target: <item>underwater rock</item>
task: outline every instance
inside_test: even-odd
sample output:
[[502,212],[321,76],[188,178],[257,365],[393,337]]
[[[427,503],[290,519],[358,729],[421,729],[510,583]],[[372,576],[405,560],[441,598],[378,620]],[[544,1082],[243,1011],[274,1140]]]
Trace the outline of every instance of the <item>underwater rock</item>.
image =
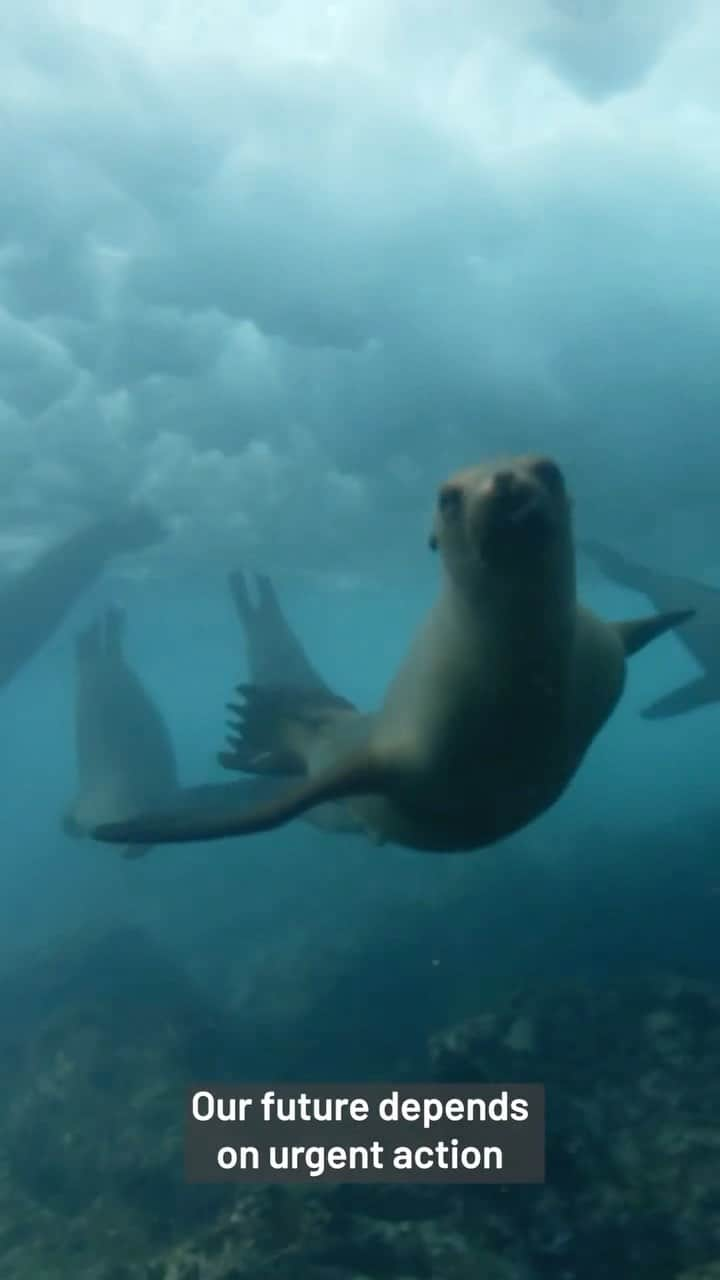
[[689,1271],[685,1271],[676,1277],[676,1280],[720,1280],[720,1258],[704,1266],[694,1268]]
[[[486,1008],[432,1035],[422,1075],[442,1081],[545,1082],[548,1114],[547,1183],[539,1187],[454,1186],[185,1186],[182,1171],[182,1100],[189,1080],[252,1078],[256,1052],[249,1042],[253,1020],[239,1003],[231,1017],[202,996],[168,957],[137,930],[119,929],[54,948],[0,990],[0,1085],[5,1104],[0,1120],[0,1272],[5,1280],[376,1280],[720,1280],[720,991],[713,985],[673,978],[548,982],[488,996]],[[326,996],[291,1019],[292,1035],[312,1037],[317,1009],[327,1011]]]
[[[136,1280],[275,1280],[532,1280],[528,1273],[482,1247],[479,1237],[467,1238],[452,1214],[452,1202],[445,1204],[452,1216],[441,1222],[383,1222],[356,1212],[334,1213],[334,1189],[266,1188],[256,1188],[240,1198],[236,1209],[186,1247],[181,1246],[138,1275]],[[292,1240],[287,1231],[291,1223],[295,1233]]]
[[[720,993],[716,987],[678,978],[616,982],[611,987],[572,982],[517,991],[505,1009],[467,1020],[432,1038],[430,1049],[436,1078],[443,1081],[538,1082],[546,1084],[547,1126],[547,1183],[541,1188],[514,1189],[502,1195],[502,1218],[512,1225],[514,1238],[522,1241],[529,1265],[542,1275],[549,1271],[596,1280],[632,1275],[633,1280],[675,1280],[680,1273],[717,1257],[720,1225]],[[497,1189],[465,1187],[461,1192],[471,1220],[484,1221],[489,1200],[498,1203]],[[518,1025],[533,1026],[533,1037],[517,1034]]]
[[[118,928],[109,933],[83,936],[38,958],[15,984],[6,979],[0,992],[0,1084],[5,1102],[0,1121],[0,1256],[29,1245],[22,1237],[31,1221],[30,1238],[38,1249],[46,1233],[57,1266],[56,1234],[63,1235],[62,1254],[73,1262],[75,1275],[86,1275],[114,1236],[125,1236],[124,1252],[146,1247],[215,1215],[223,1198],[223,1188],[186,1186],[183,1171],[183,1107],[186,1085],[194,1079],[233,1075],[243,1060],[232,1027],[197,995],[180,970],[138,930]],[[36,1275],[54,1275],[49,1261],[35,1266]]]

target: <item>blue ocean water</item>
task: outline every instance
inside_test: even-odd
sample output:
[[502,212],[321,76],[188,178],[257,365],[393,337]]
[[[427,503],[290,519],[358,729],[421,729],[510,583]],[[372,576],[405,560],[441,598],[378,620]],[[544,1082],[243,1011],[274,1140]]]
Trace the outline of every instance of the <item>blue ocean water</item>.
[[[500,4],[277,0],[205,5],[11,1],[3,15],[0,57],[5,173],[0,201],[0,667],[3,872],[0,917],[0,1280],[705,1280],[720,1276],[720,993],[718,989],[720,704],[710,688],[720,646],[718,519],[718,17],[710,5],[659,0],[650,13],[622,0],[602,11],[576,0]],[[232,571],[269,575],[288,625],[325,683],[365,711],[376,708],[438,591],[439,565],[427,546],[439,487],[458,468],[532,452],[556,459],[572,499],[579,599],[608,621],[655,613],[652,594],[621,585],[581,549],[589,538],[667,576],[706,629],[708,699],[672,718],[646,719],[644,709],[702,673],[688,633],[671,630],[630,659],[624,693],[557,803],[505,840],[462,856],[433,856],[296,821],[256,836],[160,845],[135,859],[70,827],[77,792],[102,822],[133,816],[112,806],[176,760],[180,789],[244,780],[220,764],[235,686],[257,678],[227,580]],[[199,1081],[255,1087],[432,1088],[545,1085],[546,1175],[539,1185],[305,1179],[305,1184],[195,1185],[184,1174],[186,1090]],[[77,638],[116,607],[125,617],[121,650],[78,668]],[[151,770],[150,718],[170,745]],[[161,522],[162,538],[137,535],[138,509]]]

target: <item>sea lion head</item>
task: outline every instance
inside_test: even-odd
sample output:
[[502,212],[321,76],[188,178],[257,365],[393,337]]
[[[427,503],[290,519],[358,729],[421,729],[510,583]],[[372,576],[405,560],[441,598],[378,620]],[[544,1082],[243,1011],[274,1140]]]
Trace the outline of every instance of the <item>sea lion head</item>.
[[542,456],[524,456],[494,461],[462,470],[449,477],[439,488],[432,531],[429,540],[430,548],[441,552],[447,571],[453,579],[471,580],[477,577],[486,578],[488,571],[526,568],[532,574],[551,556],[554,560],[558,551],[571,555],[570,522],[570,504],[561,470],[552,459]]

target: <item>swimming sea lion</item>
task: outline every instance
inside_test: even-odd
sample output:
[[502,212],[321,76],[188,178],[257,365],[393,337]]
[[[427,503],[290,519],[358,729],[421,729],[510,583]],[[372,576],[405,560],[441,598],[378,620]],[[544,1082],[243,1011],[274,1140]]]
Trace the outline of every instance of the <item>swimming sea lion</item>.
[[647,596],[658,610],[676,609],[682,601],[696,609],[698,613],[679,634],[679,638],[703,669],[704,674],[655,701],[640,713],[647,719],[667,718],[689,712],[720,700],[720,589],[680,575],[672,575],[640,564],[597,541],[583,541],[579,547],[594,559],[606,576],[618,584]]
[[[129,817],[154,806],[172,807],[173,812],[236,812],[239,805],[257,804],[273,797],[274,791],[264,780],[180,786],[173,742],[164,718],[136,671],[131,667],[124,651],[125,616],[120,610],[108,608],[103,617],[77,635],[75,651],[75,730],[78,783],[77,796],[63,818],[65,834],[83,837],[100,821]],[[136,858],[148,852],[153,845],[130,845],[124,856]]]
[[[179,786],[175,753],[170,734],[161,713],[124,655],[125,616],[121,610],[111,608],[98,620],[77,635],[75,650],[75,729],[78,788],[76,797],[66,814],[63,825],[67,834],[85,836],[100,822],[122,820],[140,812],[176,801]],[[136,857],[148,850],[133,845],[129,852]]]
[[[64,818],[65,833],[81,836],[101,820],[130,816],[159,804],[175,813],[230,812],[272,800],[283,783],[279,777],[245,779],[227,783],[207,783],[190,786],[179,786],[171,737],[160,712],[123,652],[124,617],[116,610],[109,610],[101,621],[81,633],[76,642],[76,752],[78,768],[78,797]],[[283,613],[270,578],[256,578],[257,603],[253,603],[243,572],[231,573],[228,583],[242,623],[250,676],[260,685],[290,678],[294,685],[321,699],[337,699],[311,663]],[[305,819],[327,830],[352,830],[347,812],[339,805],[321,806]],[[218,757],[227,769],[240,770],[236,737],[231,731],[228,749]],[[152,844],[128,846],[124,856],[136,858],[150,851]]]
[[156,516],[143,506],[137,504],[109,518],[96,521],[45,551],[27,570],[15,576],[0,593],[0,687],[8,683],[22,666],[50,639],[82,592],[91,586],[111,558],[159,542],[166,534]]
[[592,741],[618,702],[625,682],[626,657],[692,615],[690,610],[623,623],[606,623],[576,602],[574,553],[569,502],[561,470],[551,459],[526,457],[473,467],[453,475],[439,490],[430,546],[441,554],[444,575],[440,596],[414,641],[377,714],[365,715],[340,707],[321,716],[297,714],[289,691],[244,690],[253,746],[259,749],[262,726],[267,750],[293,752],[306,776],[274,801],[235,815],[155,815],[99,826],[93,836],[112,842],[183,842],[267,831],[328,800],[342,800],[372,838],[430,852],[470,851],[491,844],[521,828],[553,805],[570,782]]

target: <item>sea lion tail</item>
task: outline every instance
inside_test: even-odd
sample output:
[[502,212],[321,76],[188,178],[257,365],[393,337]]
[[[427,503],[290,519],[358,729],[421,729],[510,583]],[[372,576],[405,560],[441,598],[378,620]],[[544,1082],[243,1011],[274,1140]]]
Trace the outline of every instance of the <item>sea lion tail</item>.
[[694,617],[697,612],[693,608],[663,613],[635,620],[622,621],[614,624],[627,656],[633,655],[657,638],[669,630],[681,625]]
[[126,821],[100,825],[91,832],[92,838],[104,842],[137,845],[175,843],[216,840],[228,837],[261,833],[285,824],[310,809],[331,800],[339,800],[352,795],[379,793],[386,789],[386,772],[364,748],[341,760],[322,773],[284,791],[274,799],[250,809],[212,813],[205,809],[139,815]]

